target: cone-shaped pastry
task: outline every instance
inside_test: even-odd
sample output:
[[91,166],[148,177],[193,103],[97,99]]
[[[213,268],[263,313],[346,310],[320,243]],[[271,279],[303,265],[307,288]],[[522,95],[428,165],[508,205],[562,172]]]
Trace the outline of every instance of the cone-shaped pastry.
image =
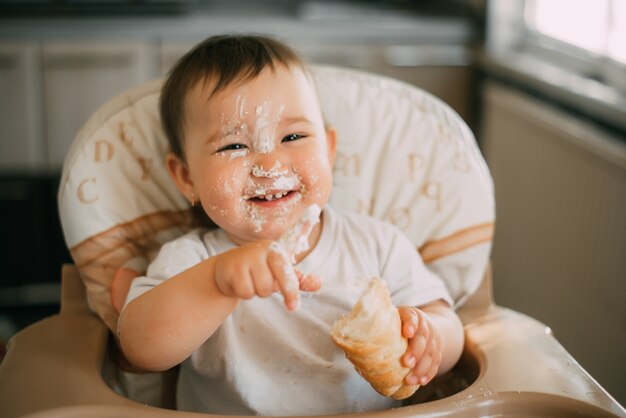
[[334,342],[345,351],[347,357],[354,365],[357,372],[369,382],[376,391],[383,395],[397,399],[403,399],[412,395],[420,385],[409,386],[405,384],[404,378],[411,370],[401,365],[401,357],[407,350],[407,339],[401,334],[401,321],[397,308],[392,305],[388,290],[383,280],[376,278],[371,281],[368,288],[353,308],[349,314],[339,319],[332,327],[331,336]]

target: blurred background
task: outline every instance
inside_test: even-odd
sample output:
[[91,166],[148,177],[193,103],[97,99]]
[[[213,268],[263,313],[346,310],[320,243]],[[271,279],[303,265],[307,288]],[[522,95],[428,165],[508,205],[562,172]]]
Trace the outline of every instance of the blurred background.
[[186,50],[209,35],[232,32],[266,33],[288,42],[310,62],[351,67],[399,78],[434,93],[457,111],[471,127],[491,169],[496,188],[497,224],[493,255],[495,302],[528,314],[547,324],[567,350],[622,404],[626,404],[626,99],[626,0],[375,0],[345,1],[299,0],[0,0],[0,267],[0,340],[4,342],[26,325],[58,311],[61,263],[71,262],[58,222],[56,195],[62,161],[78,129],[97,107],[119,92],[163,75]]

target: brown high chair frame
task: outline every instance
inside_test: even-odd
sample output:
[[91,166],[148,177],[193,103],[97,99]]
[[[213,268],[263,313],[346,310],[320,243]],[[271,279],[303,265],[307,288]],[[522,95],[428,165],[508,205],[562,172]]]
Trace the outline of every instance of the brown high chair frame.
[[[491,272],[488,268],[479,288],[457,311],[464,324],[465,346],[461,359],[454,369],[421,388],[400,408],[350,415],[374,418],[435,417],[626,417],[626,412],[576,361],[557,340],[547,326],[521,313],[496,305],[493,300]],[[172,410],[175,388],[175,370],[162,373],[163,386],[161,407],[145,405],[118,394],[105,379],[104,373],[112,368],[117,347],[108,327],[88,306],[85,286],[75,265],[64,265],[62,271],[61,311],[26,328],[10,339],[7,353],[0,366],[0,418],[88,418],[92,417],[161,418],[197,417],[206,415]]]

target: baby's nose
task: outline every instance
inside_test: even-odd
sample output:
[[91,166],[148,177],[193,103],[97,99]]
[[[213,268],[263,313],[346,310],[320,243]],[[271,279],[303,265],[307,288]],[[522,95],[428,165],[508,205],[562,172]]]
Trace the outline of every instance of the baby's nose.
[[281,163],[281,161],[275,158],[262,157],[264,158],[258,158],[252,168],[251,172],[254,177],[259,178],[275,178],[287,175],[289,171],[289,169]]

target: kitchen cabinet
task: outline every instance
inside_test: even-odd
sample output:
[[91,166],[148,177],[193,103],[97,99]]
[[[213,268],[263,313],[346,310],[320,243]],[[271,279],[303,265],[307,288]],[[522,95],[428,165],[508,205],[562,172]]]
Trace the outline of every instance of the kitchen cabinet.
[[[322,64],[354,68],[381,74],[404,81],[424,89],[446,102],[469,123],[474,116],[471,110],[470,99],[474,73],[471,67],[471,59],[469,50],[461,45],[371,45],[363,43],[334,44],[314,42],[293,41],[289,42],[307,63]],[[163,77],[181,56],[194,46],[194,42],[179,42],[164,43],[161,48],[161,62],[160,72]]]
[[157,75],[155,69],[158,62],[158,49],[145,42],[110,41],[106,42],[90,41],[55,41],[44,43],[42,47],[43,87],[43,98],[45,125],[45,135],[47,147],[47,158],[51,167],[61,167],[64,157],[78,130],[98,107],[117,94],[129,88],[148,81]]
[[9,170],[26,168],[34,169],[45,164],[45,145],[42,135],[43,124],[41,106],[40,48],[39,43],[34,41],[13,41],[0,43],[0,168]]

